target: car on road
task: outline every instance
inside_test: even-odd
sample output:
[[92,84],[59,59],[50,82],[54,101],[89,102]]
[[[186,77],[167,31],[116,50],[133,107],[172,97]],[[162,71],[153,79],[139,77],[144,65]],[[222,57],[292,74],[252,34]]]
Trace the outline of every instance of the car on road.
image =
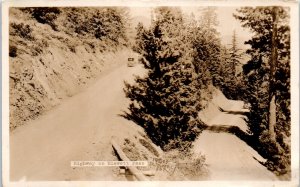
[[135,58],[131,57],[127,59],[129,60],[128,61],[127,66],[129,67],[133,67],[134,66],[136,62],[134,61],[136,61]]
[[139,63],[139,59],[141,58],[139,54],[134,52],[131,52],[128,57],[127,61],[127,65],[128,67],[132,67],[138,64]]

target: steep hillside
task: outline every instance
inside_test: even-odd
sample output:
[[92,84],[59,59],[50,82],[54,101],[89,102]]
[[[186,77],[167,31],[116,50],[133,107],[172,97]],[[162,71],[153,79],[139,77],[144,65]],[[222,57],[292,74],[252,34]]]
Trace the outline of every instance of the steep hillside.
[[[72,23],[69,18],[71,11],[77,12],[66,8],[56,9],[60,11],[48,10],[41,12],[36,11],[41,9],[23,9],[11,8],[10,11],[9,61],[10,67],[9,73],[10,79],[10,129],[12,130],[23,124],[30,119],[34,119],[42,113],[59,104],[65,98],[73,95],[83,88],[82,87],[97,77],[99,73],[119,64],[119,59],[125,58],[126,50],[121,47],[125,44],[108,38],[100,39],[86,33],[80,35],[73,30],[66,26]],[[37,19],[36,12],[43,18],[43,16],[52,21],[44,23],[41,20]],[[114,36],[116,40],[120,36]],[[103,10],[92,10],[95,11],[105,11]],[[81,20],[77,19],[78,23]]]

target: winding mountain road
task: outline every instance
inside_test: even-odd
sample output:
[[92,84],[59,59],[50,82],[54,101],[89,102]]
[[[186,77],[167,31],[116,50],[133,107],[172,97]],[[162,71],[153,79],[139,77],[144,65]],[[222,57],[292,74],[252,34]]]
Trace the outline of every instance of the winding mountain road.
[[[143,66],[127,67],[125,62],[123,65],[111,71],[100,77],[97,81],[84,91],[66,100],[60,105],[45,114],[12,132],[10,138],[10,180],[15,181],[23,180],[26,181],[32,181],[89,180],[126,180],[126,178],[118,175],[118,167],[72,168],[69,161],[84,160],[117,160],[113,154],[110,142],[113,136],[120,138],[127,136],[133,136],[138,127],[131,122],[119,116],[120,113],[127,108],[128,102],[123,91],[124,84],[124,80],[133,81],[134,74],[143,74]],[[222,112],[217,109],[218,102],[211,102],[210,106],[207,110],[201,117],[206,120],[207,124],[217,131],[209,130],[205,130],[194,143],[194,151],[204,153],[210,174],[209,180],[276,180],[276,176],[265,168],[259,161],[263,162],[264,160],[259,154],[244,142],[234,135],[226,132],[219,132],[220,125],[225,123],[232,126],[245,127],[242,116]],[[227,110],[232,110],[236,111],[242,106],[240,102],[231,101],[228,106]]]

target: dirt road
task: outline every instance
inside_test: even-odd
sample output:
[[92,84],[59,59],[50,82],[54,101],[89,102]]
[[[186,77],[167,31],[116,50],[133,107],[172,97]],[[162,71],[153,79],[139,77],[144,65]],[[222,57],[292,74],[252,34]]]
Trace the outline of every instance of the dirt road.
[[70,167],[70,161],[83,160],[117,160],[113,155],[110,141],[113,135],[119,138],[132,134],[137,127],[130,122],[118,116],[128,106],[128,102],[123,91],[124,80],[133,81],[133,74],[141,74],[142,68],[140,64],[134,67],[129,67],[125,64],[100,77],[91,87],[75,96],[68,99],[60,105],[39,118],[15,130],[10,137],[10,170],[10,180],[68,180],[127,180],[117,175],[117,168],[108,167],[86,168],[74,168]]
[[[234,135],[226,132],[216,132],[215,130],[221,129],[223,124],[240,127],[242,129],[246,127],[241,115],[229,114],[219,111],[216,105],[221,105],[221,103],[209,103],[212,105],[208,107],[209,111],[205,111],[202,115],[208,123],[209,126],[213,127],[214,131],[209,130],[205,130],[194,143],[194,148],[195,152],[200,152],[204,154],[206,158],[206,161],[210,174],[209,180],[277,180],[276,176],[262,165],[258,162],[264,162],[265,160],[253,149],[244,142]],[[239,102],[235,103],[231,101],[231,108],[237,111],[238,105],[241,106]]]
[[[127,136],[134,136],[139,127],[117,115],[128,106],[128,100],[126,99],[122,89],[124,80],[133,81],[133,74],[143,74],[141,66],[129,67],[125,64],[100,77],[96,82],[83,92],[67,100],[60,105],[39,118],[15,130],[10,137],[10,170],[10,176],[12,181],[21,180],[124,180],[127,179],[119,175],[117,168],[107,167],[85,168],[74,168],[70,167],[70,161],[81,160],[117,160],[113,155],[110,141],[113,136],[120,138]],[[241,140],[235,136],[224,132],[218,132],[204,131],[195,143],[195,151],[204,153],[209,167],[211,180],[274,180],[277,178],[256,160],[264,161],[258,154],[258,153]],[[218,102],[215,102],[203,115],[206,119],[208,124],[222,124],[225,122],[232,125],[243,127],[240,116],[230,114],[226,114],[216,109]],[[231,102],[230,106],[235,109],[241,107],[241,103],[235,103]],[[223,97],[222,102],[226,102]]]

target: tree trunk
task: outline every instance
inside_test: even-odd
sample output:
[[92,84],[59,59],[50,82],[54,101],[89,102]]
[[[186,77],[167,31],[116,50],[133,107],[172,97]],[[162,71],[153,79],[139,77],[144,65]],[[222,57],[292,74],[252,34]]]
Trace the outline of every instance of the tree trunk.
[[271,141],[276,142],[275,126],[276,124],[276,108],[275,99],[275,95],[273,95],[269,104],[269,133]]
[[275,131],[276,119],[276,111],[275,88],[274,90],[275,84],[275,75],[277,63],[278,54],[277,53],[277,25],[278,9],[277,7],[273,7],[272,14],[273,21],[272,30],[271,50],[270,65],[270,84],[269,95],[270,95],[269,99],[270,103],[269,104],[269,133],[271,141],[273,141],[275,144],[276,142],[276,135]]

